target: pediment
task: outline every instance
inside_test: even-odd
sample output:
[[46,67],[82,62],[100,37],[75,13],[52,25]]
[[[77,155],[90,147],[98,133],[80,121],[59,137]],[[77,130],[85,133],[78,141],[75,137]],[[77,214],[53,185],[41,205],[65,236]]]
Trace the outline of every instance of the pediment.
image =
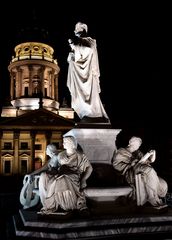
[[21,155],[20,153],[20,157],[29,157],[30,155],[26,153],[22,153]]
[[3,154],[5,155],[1,155],[6,158],[10,158],[14,156],[13,155],[8,153]]
[[27,126],[32,128],[47,127],[64,127],[73,127],[75,124],[75,122],[71,120],[65,118],[61,116],[51,112],[45,109],[37,109],[39,110],[35,110],[29,111],[29,112],[14,118],[7,119],[3,121],[1,121],[0,126],[0,128],[3,128],[3,126],[18,126],[22,127],[23,126]]

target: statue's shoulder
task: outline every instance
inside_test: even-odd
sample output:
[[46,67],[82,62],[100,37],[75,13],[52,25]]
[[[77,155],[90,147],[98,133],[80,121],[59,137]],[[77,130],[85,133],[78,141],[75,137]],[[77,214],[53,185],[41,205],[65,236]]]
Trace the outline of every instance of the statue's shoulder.
[[85,43],[83,42],[87,43],[87,45],[91,47],[95,47],[96,45],[96,40],[90,37],[84,37],[86,38],[82,38],[82,42]]
[[122,147],[118,149],[117,152],[118,153],[124,153],[129,151],[125,148],[122,148]]
[[116,153],[115,156],[116,158],[121,157],[122,157],[126,158],[127,156],[127,158],[130,157],[131,157],[132,153],[130,152],[125,148],[119,148]]
[[59,151],[58,158],[60,158],[66,155],[66,151],[65,150],[62,150],[60,153]]

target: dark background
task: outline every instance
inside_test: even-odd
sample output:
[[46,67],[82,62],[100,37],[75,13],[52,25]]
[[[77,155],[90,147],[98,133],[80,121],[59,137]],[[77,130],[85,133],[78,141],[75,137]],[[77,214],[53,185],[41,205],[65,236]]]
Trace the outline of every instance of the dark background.
[[1,7],[0,24],[0,29],[1,33],[0,40],[1,44],[0,67],[0,102],[2,106],[5,100],[9,95],[10,76],[7,68],[14,54],[14,47],[22,42],[29,41],[41,41],[47,43],[55,49],[54,56],[58,61],[59,66],[61,70],[59,77],[59,103],[65,96],[70,106],[70,95],[66,83],[68,67],[67,58],[70,49],[68,45],[68,39],[72,37],[75,25],[79,21],[85,22],[88,26],[88,35],[97,40],[97,46],[99,58],[100,72],[101,99],[109,116],[113,128],[120,128],[124,129],[128,132],[127,136],[137,134],[145,137],[148,144],[153,140],[150,139],[164,138],[164,135],[171,135],[171,104],[172,100],[171,87],[171,67],[170,18],[169,7],[161,4],[147,5],[132,3],[118,3],[107,0],[106,2],[80,1],[54,1],[50,0],[45,2],[31,0],[28,2],[15,1]]
[[[109,0],[102,4],[98,2],[93,5],[93,1],[50,1],[45,2],[37,1],[21,2],[9,3],[8,7],[2,7],[1,10],[5,16],[0,16],[1,42],[0,73],[0,88],[1,104],[9,93],[9,74],[7,69],[11,59],[14,54],[14,47],[23,41],[44,40],[53,47],[55,51],[54,56],[58,61],[61,70],[59,78],[59,89],[60,103],[65,96],[70,104],[70,97],[68,89],[66,87],[67,69],[68,65],[66,60],[69,51],[68,40],[73,34],[75,24],[79,21],[85,22],[88,26],[88,34],[97,40],[97,44],[101,77],[100,76],[101,94],[101,99],[110,118],[112,123],[116,127],[121,124],[130,125],[136,124],[141,127],[149,122],[145,116],[148,113],[153,114],[152,108],[155,107],[155,98],[158,94],[151,85],[152,75],[148,63],[150,58],[147,40],[149,29],[147,29],[148,20],[148,16],[143,6],[139,6],[125,3],[126,4],[109,3]],[[156,77],[152,80],[156,82]]]
[[[58,63],[61,70],[59,77],[59,102],[61,103],[63,98],[66,97],[70,105],[70,95],[66,85],[68,65],[66,60],[69,52],[68,39],[72,37],[75,25],[78,21],[82,21],[88,25],[88,34],[97,40],[97,46],[99,58],[100,72],[101,99],[110,118],[113,128],[121,128],[122,130],[117,139],[117,147],[124,146],[128,143],[129,137],[136,135],[141,136],[143,140],[143,150],[157,149],[157,159],[154,164],[159,175],[163,177],[168,183],[170,193],[172,188],[172,119],[171,115],[172,101],[171,73],[172,59],[171,47],[172,43],[171,38],[171,8],[166,2],[163,6],[162,2],[150,5],[150,3],[123,2],[109,0],[103,1],[68,1],[64,0],[58,1],[54,0],[44,1],[19,1],[6,1],[0,4],[0,99],[0,108],[9,96],[10,77],[8,69],[16,45],[26,41],[35,41],[39,40],[48,44],[54,48],[54,58],[58,60]],[[14,205],[8,203],[7,198],[10,202],[10,196],[2,194],[6,191],[16,190],[16,185],[20,193],[21,186],[17,186],[18,179],[16,181],[9,179],[0,179],[1,200],[0,205],[4,211],[0,219],[1,226],[4,232],[5,226],[4,219],[9,211],[9,215],[14,211],[13,206],[18,210],[18,197],[14,196]],[[10,189],[6,188],[10,185]]]

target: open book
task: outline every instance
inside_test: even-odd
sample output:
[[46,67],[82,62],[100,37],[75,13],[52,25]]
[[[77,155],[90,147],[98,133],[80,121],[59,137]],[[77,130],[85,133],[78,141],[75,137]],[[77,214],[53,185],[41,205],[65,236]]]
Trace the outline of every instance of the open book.
[[152,154],[149,152],[147,152],[140,160],[138,163],[143,163],[147,161]]
[[[148,160],[150,156],[154,156],[152,155],[156,153],[154,151],[153,149],[150,153],[150,151],[145,154],[137,163],[137,164],[144,163]],[[155,158],[153,158],[152,161],[149,162],[154,162]]]

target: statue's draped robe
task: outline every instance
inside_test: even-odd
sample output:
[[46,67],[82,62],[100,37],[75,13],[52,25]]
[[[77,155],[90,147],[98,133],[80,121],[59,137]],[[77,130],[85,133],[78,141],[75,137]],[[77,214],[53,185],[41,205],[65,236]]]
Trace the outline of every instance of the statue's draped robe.
[[70,59],[69,62],[67,85],[70,91],[71,95],[71,106],[76,112],[81,120],[84,116],[89,117],[104,117],[108,119],[108,117],[103,106],[99,95],[100,91],[99,78],[100,74],[99,69],[98,57],[96,45],[96,40],[89,37],[83,39],[87,44],[89,46],[77,45],[73,45],[74,56],[74,60]]
[[58,154],[58,162],[61,169],[58,174],[54,175],[47,174],[47,172],[42,173],[40,177],[39,184],[39,188],[41,201],[43,205],[43,209],[47,212],[53,212],[57,211],[59,207],[66,211],[76,209],[81,209],[86,207],[86,202],[84,193],[80,189],[80,180],[82,173],[84,173],[86,169],[90,164],[85,154],[77,152],[69,158],[66,154],[66,151],[62,151],[62,152]]
[[[134,153],[129,152],[128,150],[124,148],[119,148],[115,154],[114,152],[113,161],[113,167],[123,175],[125,176],[126,180],[133,188],[133,196],[134,200],[136,198],[135,187],[135,178],[137,174],[141,175],[142,186],[144,186],[144,189],[136,189],[136,191],[143,192],[145,193],[143,194],[145,199],[142,199],[143,204],[144,203],[148,201],[149,202],[154,206],[161,205],[163,201],[159,198],[165,197],[166,193],[167,193],[168,187],[166,181],[157,175],[157,174],[153,167],[148,162],[142,163],[138,161],[144,156],[143,155],[139,150]],[[132,161],[137,160],[134,168],[132,165],[131,167]]]

